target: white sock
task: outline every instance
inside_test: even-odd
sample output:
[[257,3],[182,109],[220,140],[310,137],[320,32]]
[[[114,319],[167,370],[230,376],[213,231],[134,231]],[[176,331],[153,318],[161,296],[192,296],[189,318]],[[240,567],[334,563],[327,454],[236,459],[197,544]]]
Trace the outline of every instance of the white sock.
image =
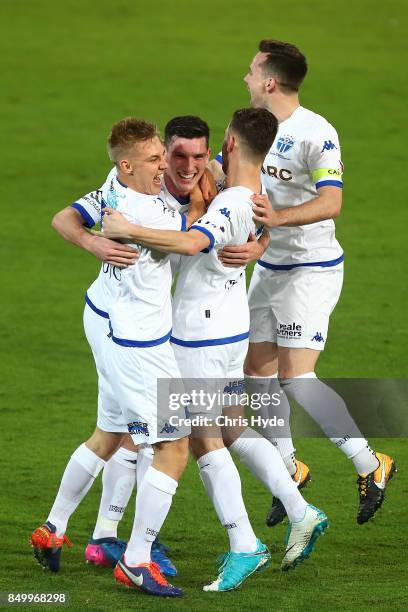
[[277,450],[272,444],[253,429],[247,428],[233,443],[230,448],[248,468],[268,489],[273,495],[280,499],[285,508],[290,522],[302,520],[307,504],[287,470],[285,464]]
[[147,470],[142,482],[138,488],[136,499],[136,512],[131,537],[128,543],[125,555],[126,563],[132,566],[151,562],[151,549],[152,543],[156,538],[166,518],[171,506],[173,496],[175,493],[178,485],[177,481],[164,473],[150,466]]
[[198,459],[197,463],[200,471],[200,476],[217,513],[218,518],[227,529],[232,552],[254,552],[257,546],[256,537],[250,524],[241,493],[241,483],[238,471],[227,448],[222,448],[207,453]]
[[251,394],[258,394],[258,397],[266,397],[267,393],[271,399],[270,405],[263,405],[263,402],[258,402],[261,404],[258,411],[264,419],[270,419],[276,416],[276,418],[284,420],[285,426],[279,430],[275,427],[265,426],[261,432],[263,436],[275,446],[284,460],[286,466],[290,474],[294,475],[296,471],[296,465],[294,461],[295,455],[295,450],[291,436],[290,421],[290,406],[287,397],[280,384],[277,373],[269,377],[251,376],[244,377],[248,382],[248,386]]
[[56,533],[59,538],[65,534],[69,518],[90,489],[96,477],[104,466],[105,462],[100,458],[84,444],[81,444],[72,455],[65,469],[60,485],[59,490],[47,520],[56,526]]
[[379,466],[379,461],[376,456],[374,451],[367,445],[354,456],[351,459],[356,469],[357,473],[361,475],[370,473],[376,470]]
[[[282,455],[282,450],[283,450],[282,446],[277,449],[280,451],[281,456],[288,471],[291,477],[292,476],[296,473],[297,466],[296,463],[295,453],[294,452],[288,455]],[[292,439],[288,439],[290,440],[290,445],[293,446],[292,441]],[[286,441],[286,439],[281,439],[281,443],[282,441]]]
[[331,441],[338,446],[347,457],[351,459],[368,445],[348,411],[346,404],[339,394],[317,378],[314,371],[280,382],[287,393],[296,400],[315,421]]
[[139,449],[138,453],[137,472],[137,486],[141,486],[140,485],[145,475],[147,470],[152,463],[154,455],[154,449],[150,446],[146,446]]
[[97,521],[95,527],[92,538],[97,539],[111,537],[117,537],[117,531],[119,522],[122,518],[134,488],[136,480],[136,473],[138,454],[136,451],[131,451],[120,447],[106,464],[104,468],[102,478],[103,488]]

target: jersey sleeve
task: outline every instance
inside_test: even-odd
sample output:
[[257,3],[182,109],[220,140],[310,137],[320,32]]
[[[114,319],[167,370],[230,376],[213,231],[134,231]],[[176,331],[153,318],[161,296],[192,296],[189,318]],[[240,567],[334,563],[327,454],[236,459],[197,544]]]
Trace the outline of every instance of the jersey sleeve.
[[133,222],[140,225],[154,229],[186,231],[186,215],[178,211],[172,209],[167,206],[161,197],[156,197],[153,201],[148,203],[140,213],[139,218],[133,219]]
[[117,174],[116,168],[112,168],[107,177],[104,183],[100,189],[87,193],[71,205],[75,209],[80,213],[86,226],[91,228],[100,223],[103,215],[103,210],[107,205],[107,195],[112,181]]
[[210,242],[209,246],[202,251],[207,253],[216,247],[221,247],[231,243],[234,235],[234,228],[239,227],[240,219],[236,208],[228,207],[228,203],[224,200],[211,207],[209,211],[189,228],[191,230],[197,230],[203,233],[209,238]]
[[102,210],[105,205],[101,190],[95,190],[97,191],[92,191],[84,195],[70,206],[79,212],[86,226],[90,228],[101,222]]
[[342,188],[343,184],[342,176],[343,172],[343,166],[341,160],[341,154],[339,140],[336,130],[328,122],[326,126],[322,126],[316,133],[309,145],[307,159],[308,166],[315,185],[317,189],[324,186],[333,186]]

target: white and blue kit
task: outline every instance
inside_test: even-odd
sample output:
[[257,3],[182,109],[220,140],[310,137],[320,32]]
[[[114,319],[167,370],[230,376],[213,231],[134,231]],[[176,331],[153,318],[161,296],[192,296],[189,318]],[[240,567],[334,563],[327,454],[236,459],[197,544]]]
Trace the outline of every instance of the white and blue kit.
[[253,193],[250,189],[238,186],[227,189],[216,196],[205,215],[190,227],[190,230],[198,230],[206,235],[210,242],[208,248],[192,257],[183,257],[173,303],[173,328],[171,340],[179,367],[184,379],[206,378],[211,387],[211,379],[227,379],[233,384],[243,378],[243,365],[248,346],[249,328],[249,312],[246,289],[245,266],[238,268],[228,268],[222,265],[218,258],[218,250],[227,245],[239,245],[247,242],[250,233],[259,234],[263,231],[254,224],[251,197]]
[[[255,265],[248,293],[251,319],[250,328],[250,342],[274,342],[280,346],[323,350],[327,336],[329,317],[339,298],[343,279],[343,251],[335,236],[335,223],[330,219],[306,225],[293,227],[278,227],[270,229],[270,243],[261,260]],[[269,198],[275,209],[293,207],[309,201],[317,196],[317,189],[326,186],[342,187],[342,167],[339,141],[335,129],[322,117],[300,106],[292,114],[288,119],[279,124],[277,136],[264,162],[262,170],[262,180]]]
[[[129,431],[135,443],[153,443],[167,438],[166,419],[157,414],[157,379],[181,379],[169,340],[172,326],[171,291],[172,276],[169,256],[159,252],[136,245],[139,251],[138,262],[123,270],[108,264],[103,264],[99,276],[87,292],[84,319],[86,333],[95,357],[99,378],[98,427],[107,431]],[[185,230],[185,216],[167,207],[161,197],[139,194],[117,181],[116,172],[111,172],[98,197],[102,206],[106,203],[123,214],[130,222],[157,229]],[[95,199],[89,194],[73,205],[88,223],[99,221],[102,213],[92,206]],[[173,439],[187,435],[180,432],[180,436],[171,431]]]

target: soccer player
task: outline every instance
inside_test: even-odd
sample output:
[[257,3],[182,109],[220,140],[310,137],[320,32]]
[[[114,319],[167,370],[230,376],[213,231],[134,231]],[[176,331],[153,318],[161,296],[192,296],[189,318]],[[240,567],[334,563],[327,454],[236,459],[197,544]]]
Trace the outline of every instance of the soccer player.
[[[56,499],[45,524],[34,531],[31,540],[36,557],[43,566],[58,572],[62,545],[68,541],[65,532],[69,518],[88,491],[106,461],[117,450],[125,431],[129,431],[135,444],[151,443],[155,450],[153,462],[148,468],[137,493],[135,521],[125,555],[114,570],[118,581],[156,595],[173,597],[182,595],[182,591],[167,583],[156,564],[151,562],[151,547],[166,517],[188,458],[188,432],[181,432],[178,438],[167,441],[157,419],[156,378],[176,379],[180,376],[169,341],[171,325],[171,287],[172,277],[169,257],[147,249],[142,249],[137,263],[122,270],[113,265],[102,266],[102,281],[110,322],[111,338],[105,337],[105,349],[98,366],[104,373],[103,381],[109,384],[110,399],[99,412],[97,428],[89,440],[75,451],[66,467]],[[131,118],[114,124],[108,142],[108,153],[117,169],[117,175],[104,196],[109,203],[123,212],[130,220],[155,227],[185,229],[186,220],[184,216],[166,206],[158,195],[161,190],[161,174],[166,167],[164,146],[154,125]]]
[[[127,543],[117,538],[117,528],[131,495],[135,482],[135,475],[139,485],[152,459],[151,447],[144,447],[137,453],[132,441],[125,440],[120,448],[105,465],[103,472],[103,490],[96,526],[85,552],[85,558],[92,563],[114,567],[124,551]],[[167,166],[163,175],[161,197],[170,209],[184,211],[195,205],[190,196],[199,182],[201,187],[205,169],[209,159],[209,127],[200,117],[188,115],[172,118],[165,127],[165,139]],[[89,193],[70,206],[57,213],[53,220],[53,226],[63,237],[105,261],[105,268],[109,263],[121,269],[136,261],[137,251],[127,245],[90,234],[84,227],[91,227],[100,222],[104,201],[102,195],[105,190],[108,194],[111,183],[115,181],[116,171],[114,167],[103,187],[99,191]],[[98,371],[99,385],[99,411],[103,410],[104,405],[115,399],[109,391],[110,385],[104,378],[103,368],[98,367],[104,345],[104,338],[109,332],[109,318],[103,286],[103,270],[87,292],[84,317],[85,334],[92,349]],[[257,242],[254,237],[242,248],[246,261],[256,260],[262,255],[269,241],[269,234],[265,233]],[[152,548],[152,559],[159,563],[164,575],[175,575],[176,569],[166,555],[166,549],[156,540]],[[175,254],[172,262],[177,268],[178,258]]]
[[[260,171],[263,159],[276,134],[277,124],[275,117],[265,109],[241,109],[235,113],[227,130],[223,149],[228,188],[215,198],[205,215],[183,235],[178,232],[152,230],[131,225],[114,211],[107,209],[104,230],[107,236],[131,240],[168,252],[176,252],[195,257],[183,258],[174,299],[172,340],[178,364],[184,379],[227,379],[229,386],[236,388],[243,376],[243,366],[248,344],[249,313],[246,293],[245,266],[232,270],[221,265],[216,251],[227,244],[242,244],[248,235],[257,231],[253,221],[251,195],[261,190]],[[197,460],[201,477],[222,524],[227,527],[231,550],[224,558],[218,578],[203,590],[222,591],[234,589],[262,564],[268,564],[268,552],[252,531],[242,498],[239,474],[216,426],[208,430],[201,431],[202,437],[193,437],[190,443]],[[291,531],[282,569],[292,568],[309,556],[318,535],[327,527],[327,517],[304,500],[289,475],[277,451],[266,439],[247,428],[241,428],[230,446],[254,474],[272,490],[278,490],[292,519]],[[190,406],[188,412],[196,414]]]
[[[393,459],[385,454],[373,451],[355,425],[342,398],[333,390],[316,377],[315,366],[327,339],[329,318],[339,298],[343,280],[343,251],[335,236],[334,219],[340,214],[342,199],[342,166],[338,136],[333,126],[321,116],[301,106],[298,92],[307,71],[306,58],[293,44],[263,39],[244,79],[250,92],[252,106],[269,109],[280,120],[277,137],[264,161],[262,173],[268,196],[273,207],[262,208],[263,196],[254,196],[256,218],[270,228],[270,245],[255,267],[249,290],[249,301],[251,316],[250,341],[245,370],[254,390],[274,392],[279,389],[278,372],[281,384],[287,395],[296,400],[319,425],[324,432],[353,463],[358,474],[359,504],[357,519],[358,524],[367,522],[382,504],[386,485],[396,468]],[[295,458],[295,450],[290,435],[274,440],[290,473],[301,488],[309,478],[309,468]],[[284,519],[285,512],[279,499],[275,497],[266,522],[272,526]],[[290,408],[283,395],[278,415],[289,421]],[[225,248],[221,255],[224,261],[237,261],[237,250]],[[271,408],[271,414],[276,414],[276,408]]]

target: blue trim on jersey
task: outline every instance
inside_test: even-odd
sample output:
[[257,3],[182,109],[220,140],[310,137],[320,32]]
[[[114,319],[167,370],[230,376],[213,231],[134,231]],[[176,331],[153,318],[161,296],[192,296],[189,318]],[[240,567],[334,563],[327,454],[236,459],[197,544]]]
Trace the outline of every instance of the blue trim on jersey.
[[115,177],[117,181],[122,187],[127,188],[128,188],[128,186],[120,181],[117,175],[115,176],[117,177]]
[[324,180],[316,183],[316,188],[319,188],[325,186],[333,186],[341,188],[343,187],[343,183],[341,181],[333,180]]
[[181,231],[183,231],[183,232],[187,231],[187,219],[185,214],[181,213],[179,213],[181,217]]
[[95,222],[88,212],[87,212],[85,208],[77,202],[75,202],[70,206],[79,212],[83,218],[86,223],[87,227],[93,227],[95,226]]
[[87,293],[85,295],[85,300],[88,305],[95,313],[104,318],[109,319],[109,315],[107,312],[103,311],[96,307],[90,299]]
[[337,265],[344,261],[344,253],[339,258],[332,260],[321,262],[311,262],[295,264],[284,264],[280,265],[268,263],[258,259],[257,263],[261,266],[268,269],[280,271],[291,270],[295,268],[304,267],[321,267],[323,268],[336,266]]
[[248,332],[241,334],[233,336],[215,339],[202,340],[192,341],[187,341],[175,338],[176,337],[171,336],[170,341],[175,344],[186,347],[195,348],[209,346],[223,345],[226,344],[235,343],[245,339],[249,338],[249,330]]
[[152,340],[144,341],[138,341],[118,338],[113,335],[113,331],[110,321],[109,323],[109,327],[112,335],[111,339],[117,344],[124,347],[139,348],[144,348],[156,346],[162,344],[166,342],[170,339],[171,335],[171,330],[164,336],[160,338]]
[[201,252],[205,253],[209,253],[214,247],[215,242],[215,238],[211,232],[208,229],[198,225],[194,225],[190,226],[189,230],[195,229],[202,232],[203,233],[209,238],[210,242],[210,244],[208,248],[204,248]]
[[223,163],[223,159],[221,154],[217,154],[215,158],[215,160],[219,162],[221,164]]

